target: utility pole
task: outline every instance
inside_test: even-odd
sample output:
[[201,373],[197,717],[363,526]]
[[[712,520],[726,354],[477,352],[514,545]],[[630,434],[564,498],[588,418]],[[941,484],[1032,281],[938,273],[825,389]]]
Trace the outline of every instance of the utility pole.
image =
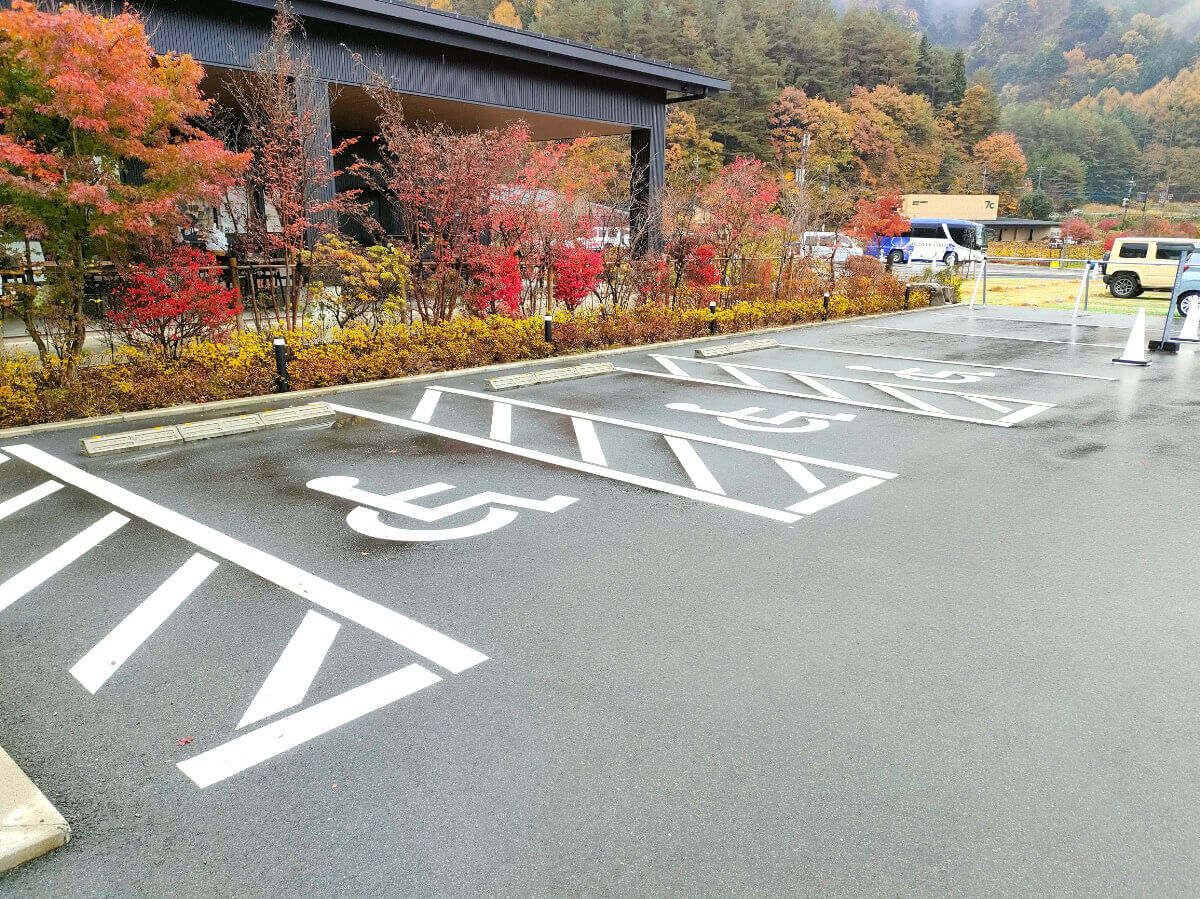
[[801,164],[796,179],[798,185],[804,185],[806,182],[806,171],[807,159],[810,143],[810,135],[807,131],[802,135],[801,158]]
[[1042,188],[1042,178],[1044,167],[1039,165],[1036,170],[1037,172],[1037,187],[1036,189],[1040,192]]
[[1126,195],[1123,199],[1123,211],[1120,229],[1124,230],[1131,198],[1134,196],[1133,191],[1135,184],[1135,178],[1131,176],[1127,190]]
[[984,192],[985,196],[988,192],[988,183],[987,179],[988,175],[988,170],[986,162],[982,167],[983,194]]
[[1162,215],[1165,219],[1167,215],[1167,209],[1171,194],[1170,195],[1171,185],[1171,174],[1169,169],[1161,199],[1162,201]]

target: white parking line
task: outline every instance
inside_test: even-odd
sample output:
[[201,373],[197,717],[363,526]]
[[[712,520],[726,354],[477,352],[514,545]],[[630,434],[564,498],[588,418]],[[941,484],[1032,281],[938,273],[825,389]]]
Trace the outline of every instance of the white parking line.
[[[572,423],[583,461],[593,464],[607,467],[608,463],[591,420],[579,417],[572,417]],[[507,404],[496,404],[506,406],[511,412],[512,406]]]
[[[1104,328],[1127,331],[1129,329],[1119,325],[1085,323],[1073,321],[1058,321],[1020,317],[992,316],[980,315],[974,312],[969,318],[982,320],[1003,322],[1007,321],[1024,323],[1045,324],[1073,327]],[[1161,319],[1166,316],[1155,316],[1147,315],[1148,320],[1156,318]],[[946,315],[951,314],[946,312],[931,312],[935,315],[940,314]],[[969,316],[957,316],[960,320]]]
[[[130,520],[126,517],[113,511],[0,585],[0,612],[5,609],[113,534]],[[20,455],[13,451],[14,456]]]
[[[512,406],[498,403],[493,406],[490,433],[491,439],[506,443],[511,443],[512,437],[512,419],[511,412]],[[419,420],[429,421],[431,414],[430,416]]]
[[293,635],[236,727],[239,729],[293,707],[303,701],[341,626],[339,623],[310,609]]
[[[73,486],[187,541],[215,556],[225,559],[333,613],[363,626],[455,673],[459,673],[486,660],[485,655],[400,613],[360,596],[282,560],[91,474],[27,444],[4,446],[6,452]],[[0,611],[8,604],[4,602],[6,584],[0,587]],[[116,515],[122,524],[129,519]]]
[[197,552],[70,669],[70,673],[93,695],[203,582],[219,564]]
[[439,677],[419,664],[411,665],[309,707],[179,763],[177,767],[201,788],[205,788],[418,691],[439,681]]
[[979,363],[956,360],[947,360],[874,352],[870,352],[805,345],[781,344],[781,348],[822,352],[876,358],[932,363],[950,366],[965,366],[1019,372],[1061,376],[1108,381],[1116,381],[1116,378],[1105,376],[1012,366]]
[[[789,524],[801,520],[799,515],[719,495],[597,465],[447,429],[424,423],[357,408],[331,404],[335,411],[341,412],[482,447],[643,487],[744,512]],[[513,400],[481,397],[492,402],[515,403]]]
[[1112,349],[1123,349],[1123,345],[1116,345],[1098,344],[1075,341],[1070,341],[1000,335],[994,334],[948,332],[935,330],[861,324],[856,324],[857,327],[900,332],[931,334],[964,338],[979,338],[1067,345],[1086,347]]
[[725,495],[726,492],[700,457],[690,442],[677,437],[667,436],[665,440],[695,486],[703,491]]
[[0,519],[3,519],[52,494],[62,488],[62,484],[52,480],[48,480],[39,485],[24,492],[0,504]]

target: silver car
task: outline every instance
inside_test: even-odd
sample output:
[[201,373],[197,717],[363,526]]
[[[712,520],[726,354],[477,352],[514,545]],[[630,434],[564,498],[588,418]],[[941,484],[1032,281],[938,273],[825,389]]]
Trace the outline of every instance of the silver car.
[[1187,255],[1178,283],[1178,293],[1176,301],[1177,310],[1180,315],[1186,316],[1194,304],[1200,301],[1200,251],[1193,251]]

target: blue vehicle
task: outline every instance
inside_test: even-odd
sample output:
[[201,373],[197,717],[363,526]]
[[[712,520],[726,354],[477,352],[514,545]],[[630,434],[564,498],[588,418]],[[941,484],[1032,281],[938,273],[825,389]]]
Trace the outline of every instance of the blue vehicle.
[[866,246],[865,253],[895,264],[909,264],[915,262],[939,262],[949,265],[983,260],[987,245],[986,227],[978,223],[965,220],[945,218],[912,218],[908,232],[892,237],[876,237]]

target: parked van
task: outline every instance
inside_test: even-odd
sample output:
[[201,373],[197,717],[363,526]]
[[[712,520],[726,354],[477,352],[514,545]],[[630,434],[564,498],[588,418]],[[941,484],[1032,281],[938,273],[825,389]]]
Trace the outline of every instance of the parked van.
[[1197,242],[1175,238],[1135,237],[1118,237],[1100,265],[1100,270],[1112,296],[1124,299],[1139,296],[1144,290],[1172,290],[1180,257],[1197,249]]
[[984,225],[965,220],[945,218],[916,218],[911,220],[909,231],[893,237],[876,237],[867,247],[867,254],[898,264],[914,262],[941,262],[947,265],[956,265],[962,262],[979,262],[983,260],[987,244],[986,231]]
[[825,231],[812,231],[803,233],[801,239],[792,243],[792,253],[798,257],[830,259],[831,255],[836,263],[844,263],[849,256],[864,255],[861,246],[848,235]]

